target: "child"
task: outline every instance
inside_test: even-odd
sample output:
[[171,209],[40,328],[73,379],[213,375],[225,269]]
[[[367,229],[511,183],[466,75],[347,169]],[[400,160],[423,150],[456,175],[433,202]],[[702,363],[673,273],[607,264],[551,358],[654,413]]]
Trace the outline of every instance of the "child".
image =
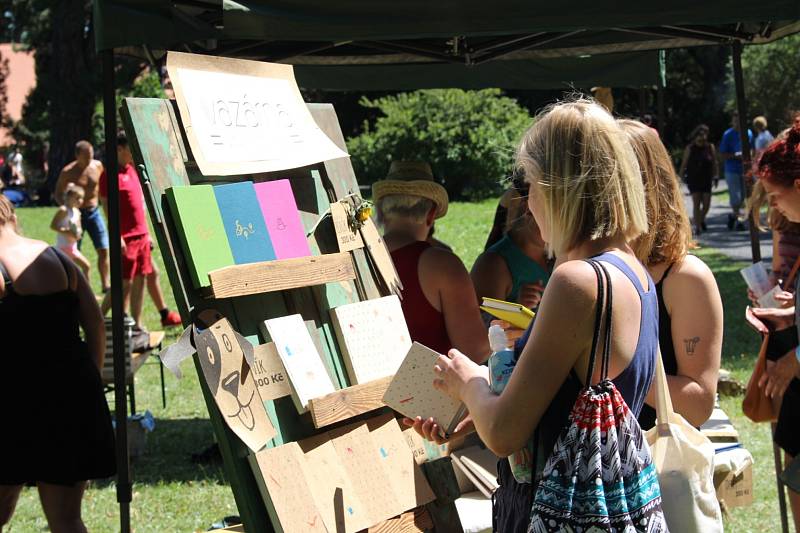
[[84,196],[84,188],[74,184],[69,184],[64,191],[65,199],[64,203],[55,214],[50,225],[51,229],[57,232],[56,247],[71,258],[82,270],[87,279],[89,279],[90,263],[78,248],[78,242],[82,235],[81,216],[79,209],[83,202]]

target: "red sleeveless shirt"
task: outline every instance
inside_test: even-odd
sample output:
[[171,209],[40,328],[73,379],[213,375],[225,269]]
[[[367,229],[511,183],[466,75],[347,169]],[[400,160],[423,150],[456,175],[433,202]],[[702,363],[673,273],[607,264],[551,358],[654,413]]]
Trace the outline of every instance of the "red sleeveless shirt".
[[431,246],[428,242],[418,241],[393,251],[391,255],[403,287],[402,296],[402,308],[412,340],[420,343],[442,354],[446,354],[452,347],[447,331],[443,314],[432,306],[423,293],[419,280],[418,268],[421,255]]

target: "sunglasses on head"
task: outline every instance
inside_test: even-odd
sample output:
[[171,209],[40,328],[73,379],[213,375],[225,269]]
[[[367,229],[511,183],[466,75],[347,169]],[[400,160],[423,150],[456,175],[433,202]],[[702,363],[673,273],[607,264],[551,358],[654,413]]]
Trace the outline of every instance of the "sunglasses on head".
[[519,195],[524,197],[528,196],[529,192],[529,184],[524,180],[524,175],[519,173],[515,173],[511,178],[511,184],[514,189]]

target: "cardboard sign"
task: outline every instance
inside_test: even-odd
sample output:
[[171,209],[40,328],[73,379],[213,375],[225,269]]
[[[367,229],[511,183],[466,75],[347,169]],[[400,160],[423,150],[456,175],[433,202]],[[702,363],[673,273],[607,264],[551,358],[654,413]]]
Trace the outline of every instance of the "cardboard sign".
[[201,320],[210,325],[205,329],[196,331],[194,341],[205,380],[225,421],[233,432],[253,451],[257,451],[264,447],[268,441],[274,437],[276,432],[266,412],[245,356],[244,348],[240,344],[240,339],[246,341],[235,333],[227,319],[212,311],[201,312]]
[[359,232],[351,229],[349,222],[352,208],[347,204],[340,202],[335,202],[330,205],[330,211],[332,218],[337,241],[340,252],[348,252],[359,248],[363,248],[364,244]]
[[368,218],[360,229],[361,235],[365,243],[371,259],[375,267],[383,281],[386,288],[389,292],[395,294],[402,299],[402,293],[403,285],[395,268],[393,261],[384,241],[380,235],[377,228],[371,218]]
[[252,368],[255,382],[260,394],[262,401],[268,401],[287,396],[291,394],[291,388],[289,379],[286,373],[277,351],[273,343],[268,343],[254,347],[254,364]]
[[173,52],[168,52],[167,69],[172,82],[181,117],[193,155],[203,175],[222,176],[275,171],[300,167],[349,155],[334,144],[317,126],[303,100],[295,81],[291,65],[276,64]]

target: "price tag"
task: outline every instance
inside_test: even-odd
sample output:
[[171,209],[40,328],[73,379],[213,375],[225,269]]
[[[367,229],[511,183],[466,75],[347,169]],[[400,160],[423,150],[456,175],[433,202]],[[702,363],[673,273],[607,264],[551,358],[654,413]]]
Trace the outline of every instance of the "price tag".
[[331,204],[330,209],[336,235],[338,245],[340,252],[347,252],[364,247],[364,243],[358,231],[354,232],[349,225],[349,219],[353,209],[349,205],[341,202],[336,202]]
[[402,292],[403,287],[387,247],[372,219],[368,218],[363,225],[360,230],[368,251],[373,263],[380,275],[388,291],[395,294],[402,299]]

